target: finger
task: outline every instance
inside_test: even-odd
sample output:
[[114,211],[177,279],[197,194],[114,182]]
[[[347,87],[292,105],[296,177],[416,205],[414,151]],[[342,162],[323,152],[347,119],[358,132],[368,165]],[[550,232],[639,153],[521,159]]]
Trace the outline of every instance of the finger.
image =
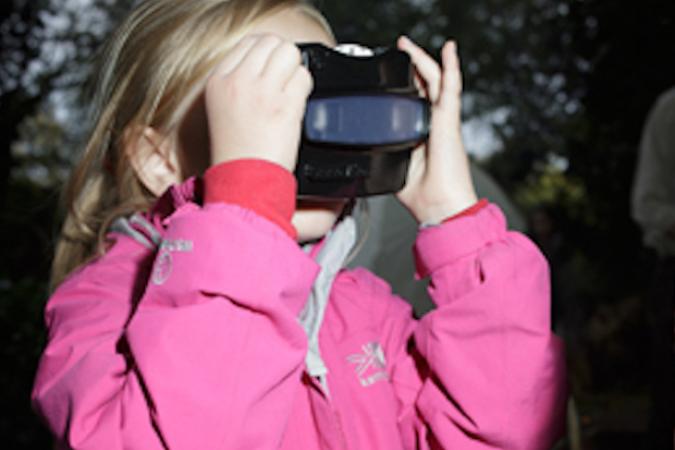
[[460,98],[462,87],[461,73],[457,51],[457,47],[455,41],[447,41],[443,48],[442,52],[443,72],[441,86],[441,97],[438,104],[442,107],[455,107],[459,108]]
[[269,58],[272,53],[283,41],[280,37],[271,34],[262,35],[255,44],[246,55],[241,62],[237,70],[240,71],[248,77],[253,77],[261,75]]
[[401,36],[398,41],[399,49],[409,54],[413,64],[425,82],[430,101],[434,103],[438,101],[441,88],[441,69],[437,62],[420,47],[405,36]]
[[418,93],[421,97],[427,98],[429,97],[429,93],[428,93],[426,84],[424,80],[417,70],[415,68],[414,79],[414,84],[416,88]]
[[283,91],[293,97],[299,97],[306,100],[313,88],[313,79],[311,74],[305,66],[298,65],[285,87]]
[[259,38],[259,36],[247,36],[239,41],[227,54],[223,60],[214,68],[214,74],[222,78],[226,76],[230,73],[237,67]]
[[296,70],[301,64],[301,53],[298,47],[290,41],[285,41],[274,49],[269,58],[263,71],[263,76],[272,78],[278,80],[285,86],[294,74]]
[[416,147],[413,151],[411,155],[410,162],[410,166],[409,173],[413,178],[417,178],[421,177],[426,167],[425,163],[427,159],[428,145],[423,144]]
[[404,196],[420,182],[424,175],[426,169],[427,145],[423,144],[418,146],[412,151],[406,176],[406,182],[404,188],[398,192],[399,196],[403,195]]

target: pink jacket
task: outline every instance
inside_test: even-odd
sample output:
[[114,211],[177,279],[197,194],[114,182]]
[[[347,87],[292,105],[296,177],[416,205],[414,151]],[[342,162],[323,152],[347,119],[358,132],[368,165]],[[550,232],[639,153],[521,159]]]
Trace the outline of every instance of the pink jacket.
[[392,294],[386,284],[364,269],[344,270],[335,279],[319,336],[321,352],[328,370],[326,387],[304,370],[308,336],[297,320],[319,270],[316,262],[277,226],[249,210],[230,204],[208,204],[202,207],[193,202],[193,182],[172,188],[147,217],[156,230],[134,229],[149,241],[159,232],[161,244],[158,252],[121,233],[110,233],[114,242],[107,253],[70,276],[50,298],[45,311],[50,338],[41,360],[33,391],[34,406],[65,448],[90,449],[389,449],[548,449],[562,431],[565,397],[562,343],[549,331],[549,278],[546,261],[526,237],[506,230],[504,216],[493,204],[475,214],[422,230],[415,245],[419,277],[431,276],[431,294],[438,308],[416,322],[407,303]]

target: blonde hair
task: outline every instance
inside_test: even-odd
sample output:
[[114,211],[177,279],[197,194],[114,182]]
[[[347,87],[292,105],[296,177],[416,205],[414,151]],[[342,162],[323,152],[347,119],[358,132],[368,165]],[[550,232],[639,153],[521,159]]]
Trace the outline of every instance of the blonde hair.
[[101,60],[95,77],[94,124],[81,159],[74,169],[64,191],[66,214],[52,264],[51,289],[55,288],[72,271],[90,259],[105,252],[105,232],[115,218],[148,208],[157,199],[142,183],[132,168],[124,149],[129,132],[149,126],[168,134],[177,129],[186,111],[199,94],[211,70],[235,43],[259,20],[283,9],[296,8],[309,15],[332,37],[332,31],[323,16],[305,0],[144,0],[132,11],[116,30],[100,53]]

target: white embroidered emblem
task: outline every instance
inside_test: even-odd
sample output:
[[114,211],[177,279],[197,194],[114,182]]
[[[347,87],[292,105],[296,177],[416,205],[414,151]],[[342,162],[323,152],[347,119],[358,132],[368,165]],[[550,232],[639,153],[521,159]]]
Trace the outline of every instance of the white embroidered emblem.
[[386,368],[386,362],[384,352],[381,346],[378,342],[371,342],[363,345],[362,348],[363,353],[354,354],[347,357],[347,361],[356,365],[355,370],[361,385],[364,387],[370,386],[378,381],[388,379]]
[[192,241],[179,239],[177,240],[164,240],[160,245],[159,253],[156,258],[152,276],[152,282],[157,285],[160,285],[166,282],[172,271],[172,252],[187,252],[192,251],[193,245]]

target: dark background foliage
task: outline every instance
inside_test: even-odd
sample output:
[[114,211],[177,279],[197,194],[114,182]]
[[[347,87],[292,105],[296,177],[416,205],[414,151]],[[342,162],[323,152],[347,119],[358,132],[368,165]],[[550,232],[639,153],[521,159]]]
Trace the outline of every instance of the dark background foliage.
[[[646,361],[647,346],[643,306],[648,272],[638,231],[629,216],[629,197],[641,128],[648,110],[659,93],[675,83],[675,3],[671,0],[449,0],[325,1],[320,3],[341,41],[355,41],[375,45],[390,45],[399,33],[408,34],[436,55],[446,36],[458,40],[464,75],[466,120],[478,118],[491,125],[497,150],[478,160],[503,186],[526,215],[543,208],[551,212],[565,249],[550,258],[557,274],[553,286],[567,306],[570,377],[586,435],[595,437],[588,448],[623,448],[608,440],[616,430],[641,432],[645,423]],[[58,227],[58,192],[83,136],[87,98],[78,96],[95,50],[132,1],[94,0],[85,3],[65,0],[6,0],[0,4],[0,240],[0,308],[2,412],[0,430],[6,448],[48,448],[50,439],[30,409],[29,394],[37,359],[45,339],[42,318],[52,247]],[[635,442],[619,438],[627,448],[635,448]]]

